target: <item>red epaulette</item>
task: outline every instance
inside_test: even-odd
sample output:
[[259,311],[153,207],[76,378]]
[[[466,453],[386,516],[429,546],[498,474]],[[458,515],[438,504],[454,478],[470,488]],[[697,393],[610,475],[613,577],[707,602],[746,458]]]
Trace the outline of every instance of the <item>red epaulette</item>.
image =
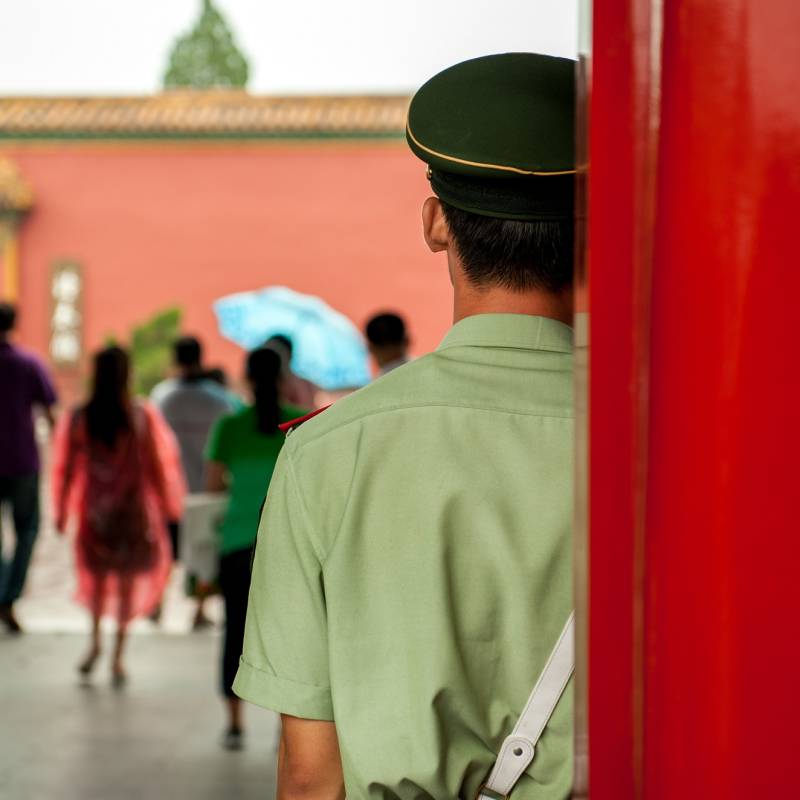
[[297,427],[321,413],[331,406],[330,404],[308,414],[287,422],[283,423],[278,426],[281,431],[286,434],[293,430]]

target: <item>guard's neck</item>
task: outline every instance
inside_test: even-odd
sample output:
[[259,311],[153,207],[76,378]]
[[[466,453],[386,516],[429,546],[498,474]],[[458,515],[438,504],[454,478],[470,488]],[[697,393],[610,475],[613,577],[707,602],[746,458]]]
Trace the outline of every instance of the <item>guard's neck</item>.
[[554,293],[537,290],[521,292],[496,287],[479,289],[469,284],[460,286],[456,284],[454,294],[454,322],[479,314],[521,314],[551,318],[566,324],[572,326],[574,309],[573,294],[571,289],[558,293]]

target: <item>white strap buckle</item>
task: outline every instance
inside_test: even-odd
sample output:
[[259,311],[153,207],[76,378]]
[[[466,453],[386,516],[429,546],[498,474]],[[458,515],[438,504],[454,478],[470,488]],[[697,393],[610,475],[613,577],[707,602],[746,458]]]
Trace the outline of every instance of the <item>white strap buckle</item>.
[[[534,758],[536,745],[560,698],[572,674],[574,667],[574,611],[569,617],[547,662],[535,685],[511,735],[504,740],[492,771],[483,788],[487,790],[506,799]],[[481,793],[478,800],[493,800],[490,796]]]

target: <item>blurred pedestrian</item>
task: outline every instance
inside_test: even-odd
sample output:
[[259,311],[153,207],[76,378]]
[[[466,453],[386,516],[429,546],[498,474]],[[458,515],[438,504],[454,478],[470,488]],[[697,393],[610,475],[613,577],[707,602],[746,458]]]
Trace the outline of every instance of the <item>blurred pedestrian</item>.
[[14,554],[7,562],[0,552],[0,619],[11,633],[20,633],[21,629],[14,612],[14,604],[22,593],[39,525],[39,481],[40,461],[35,438],[33,412],[38,408],[53,427],[52,409],[57,399],[51,380],[42,362],[32,354],[11,343],[10,336],[16,321],[16,307],[3,301],[0,305],[0,420],[0,505],[10,504],[16,539]]
[[89,402],[59,419],[53,450],[53,493],[57,529],[63,533],[69,520],[77,526],[75,543],[78,578],[77,598],[92,614],[92,631],[89,651],[79,666],[80,673],[88,677],[101,653],[100,621],[105,613],[117,618],[117,631],[111,671],[115,685],[123,684],[126,677],[123,659],[128,624],[133,618],[150,613],[159,602],[170,572],[171,556],[166,520],[180,517],[184,482],[176,440],[156,408],[132,399],[129,387],[129,357],[120,347],[109,347],[95,355],[93,383]]
[[176,375],[157,384],[151,392],[150,399],[158,408],[174,432],[179,444],[188,487],[191,492],[202,492],[205,487],[205,469],[204,452],[209,432],[213,424],[220,416],[233,410],[235,406],[222,383],[210,377],[202,362],[203,353],[201,341],[193,336],[182,336],[173,343],[173,356]]
[[209,367],[204,369],[203,375],[206,380],[214,384],[214,388],[218,391],[222,390],[222,394],[228,402],[233,410],[239,410],[244,404],[240,396],[232,389],[228,375],[225,369],[220,366]]
[[281,399],[287,404],[299,407],[312,409],[318,407],[317,401],[318,387],[313,383],[297,375],[292,371],[291,364],[294,350],[292,341],[288,336],[281,334],[276,334],[266,341],[264,346],[277,352],[281,359],[282,365]]
[[367,323],[365,330],[369,351],[378,366],[379,375],[383,375],[406,363],[410,360],[408,355],[409,341],[405,323],[402,317],[392,312],[385,312],[374,315]]
[[253,397],[254,404],[218,420],[212,431],[207,448],[209,492],[229,492],[229,503],[221,526],[219,583],[225,602],[225,635],[222,659],[222,690],[227,702],[228,724],[223,743],[227,749],[240,749],[244,743],[240,701],[231,691],[242,648],[249,587],[251,554],[256,535],[260,510],[277,458],[285,438],[277,426],[305,413],[302,409],[282,404],[280,400],[282,365],[279,355],[272,349],[266,346],[253,351],[247,356],[246,375]]
[[[220,416],[237,408],[232,394],[220,383],[210,378],[202,363],[202,345],[195,336],[183,336],[173,343],[173,357],[177,375],[158,384],[151,392],[151,398],[175,434],[180,448],[181,460],[190,493],[205,491],[205,470],[204,451],[210,429]],[[197,597],[197,603],[193,623],[194,630],[208,626],[210,622],[203,611],[207,592],[191,574],[188,578],[189,591]],[[179,557],[180,520],[169,520],[169,529],[174,559]],[[160,612],[160,605],[153,617],[157,619]]]
[[207,368],[204,374],[207,379],[216,383],[220,386],[227,389],[229,385],[229,380],[226,371],[221,366],[214,366],[216,367]]

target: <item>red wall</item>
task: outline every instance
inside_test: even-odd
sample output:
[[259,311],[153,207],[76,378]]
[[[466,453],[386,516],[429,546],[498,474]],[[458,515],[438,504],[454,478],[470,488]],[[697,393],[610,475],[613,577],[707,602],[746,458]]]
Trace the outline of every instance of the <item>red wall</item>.
[[237,377],[241,369],[241,350],[219,337],[210,303],[228,293],[279,284],[320,296],[360,326],[372,311],[387,307],[400,310],[409,320],[416,354],[434,348],[450,323],[449,283],[444,258],[429,254],[420,235],[420,207],[428,192],[423,166],[401,142],[312,142],[290,143],[64,143],[5,145],[1,154],[12,157],[35,192],[36,205],[24,226],[20,241],[21,285],[20,340],[44,354],[48,343],[48,275],[54,259],[76,258],[84,267],[85,345],[87,352],[101,344],[108,333],[124,340],[132,325],[175,303],[185,309],[184,330],[199,334],[207,344],[208,363],[222,363]]

